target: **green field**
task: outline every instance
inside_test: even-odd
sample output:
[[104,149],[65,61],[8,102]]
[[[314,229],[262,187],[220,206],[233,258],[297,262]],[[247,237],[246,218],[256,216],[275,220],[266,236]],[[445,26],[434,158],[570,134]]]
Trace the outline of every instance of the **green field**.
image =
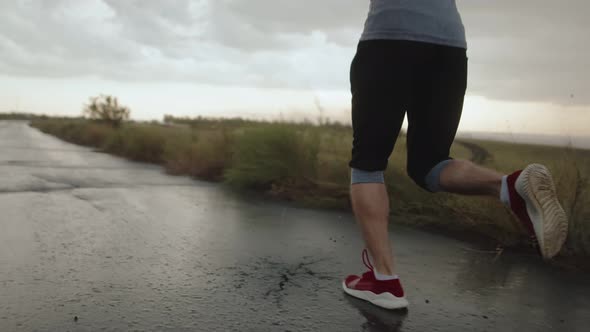
[[[145,123],[126,123],[118,128],[87,120],[37,119],[32,121],[32,126],[70,142],[94,147],[99,150],[135,160],[160,164],[171,174],[188,175],[205,180],[223,182],[240,189],[261,191],[271,196],[316,208],[350,209],[348,196],[350,143],[352,134],[350,127],[336,124],[317,126],[305,124],[256,122],[243,120],[179,119],[167,117],[167,124]],[[494,240],[503,246],[519,246],[525,244],[525,237],[506,208],[494,199],[479,197],[465,197],[446,194],[430,194],[418,188],[406,175],[405,162],[405,136],[401,134],[385,175],[392,202],[392,222],[431,227],[469,234],[478,234]],[[508,173],[534,162],[542,163],[548,166],[554,175],[560,199],[571,220],[570,234],[564,255],[586,256],[590,253],[590,192],[587,187],[590,170],[590,151],[562,148],[473,140],[456,140],[451,153],[456,158],[470,159],[478,163]]]

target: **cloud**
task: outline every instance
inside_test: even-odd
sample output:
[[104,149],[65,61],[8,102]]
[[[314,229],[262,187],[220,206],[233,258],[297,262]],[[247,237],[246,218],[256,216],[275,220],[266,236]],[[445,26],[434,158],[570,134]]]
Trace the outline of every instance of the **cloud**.
[[590,24],[586,17],[590,7],[588,2],[580,0],[562,2],[542,0],[497,1],[485,5],[483,1],[459,0],[459,4],[468,36],[470,63],[470,91],[497,99],[544,101],[565,104],[590,104],[590,93],[587,88],[590,84],[590,67],[587,62],[590,57],[590,45],[586,41],[590,33]]
[[344,38],[349,45],[357,41],[367,12],[367,3],[358,0],[290,1],[256,0],[217,0],[209,2],[209,8],[211,15],[208,33],[215,39],[231,47],[236,47],[251,50],[256,49],[295,48],[299,45],[290,43],[281,37],[292,35],[309,35],[321,30],[330,40],[332,36],[342,39],[341,32],[350,33]]
[[[0,75],[43,77],[95,77],[123,81],[158,81],[187,82],[245,86],[323,89],[347,89],[349,65],[368,9],[368,0],[281,1],[271,0],[63,0],[45,1],[18,0],[0,2]],[[566,3],[547,0],[493,1],[458,0],[468,35],[470,66],[469,93],[505,100],[542,101],[565,104],[590,104],[590,73],[586,62],[590,55],[590,45],[585,42],[590,32],[590,24],[585,16],[590,6],[583,0],[573,0]]]

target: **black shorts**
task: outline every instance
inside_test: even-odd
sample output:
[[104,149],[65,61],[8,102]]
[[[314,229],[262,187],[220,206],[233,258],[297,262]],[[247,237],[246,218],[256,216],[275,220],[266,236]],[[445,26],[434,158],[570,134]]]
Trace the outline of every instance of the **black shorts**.
[[397,40],[372,40],[360,42],[351,67],[350,75],[352,98],[353,145],[351,167],[366,171],[381,171],[386,169],[388,161],[402,126],[406,112],[408,117],[407,148],[408,153],[407,164],[408,173],[417,184],[425,188],[425,178],[432,168],[442,161],[450,159],[450,151],[460,120],[467,83],[467,58],[465,49],[420,42]]

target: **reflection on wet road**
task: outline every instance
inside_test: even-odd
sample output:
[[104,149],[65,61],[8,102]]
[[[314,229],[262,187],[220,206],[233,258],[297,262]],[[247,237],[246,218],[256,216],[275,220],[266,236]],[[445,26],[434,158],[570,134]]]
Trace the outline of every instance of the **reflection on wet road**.
[[392,232],[404,283],[412,306],[408,312],[389,312],[345,296],[341,290],[341,278],[350,273],[361,272],[360,252],[362,245],[354,221],[349,214],[308,210],[237,196],[220,186],[163,174],[159,167],[130,162],[59,141],[30,128],[24,122],[0,122],[0,331],[423,331],[586,331],[590,318],[590,282],[587,278],[546,266],[534,257],[506,254],[494,262],[494,255],[473,250],[471,245],[443,237],[395,226]]

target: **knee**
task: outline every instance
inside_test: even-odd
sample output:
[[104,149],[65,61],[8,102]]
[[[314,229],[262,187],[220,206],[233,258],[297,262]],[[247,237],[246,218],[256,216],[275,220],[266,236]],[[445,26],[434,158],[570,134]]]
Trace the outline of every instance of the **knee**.
[[424,189],[426,189],[426,184],[425,180],[427,172],[420,168],[416,165],[412,165],[408,164],[407,171],[408,176],[419,186]]
[[452,163],[455,161],[451,159],[447,159],[443,160],[439,160],[430,162],[417,162],[413,160],[408,160],[407,170],[409,177],[419,186],[429,192],[435,193],[444,191],[440,183],[440,177],[443,170]]

